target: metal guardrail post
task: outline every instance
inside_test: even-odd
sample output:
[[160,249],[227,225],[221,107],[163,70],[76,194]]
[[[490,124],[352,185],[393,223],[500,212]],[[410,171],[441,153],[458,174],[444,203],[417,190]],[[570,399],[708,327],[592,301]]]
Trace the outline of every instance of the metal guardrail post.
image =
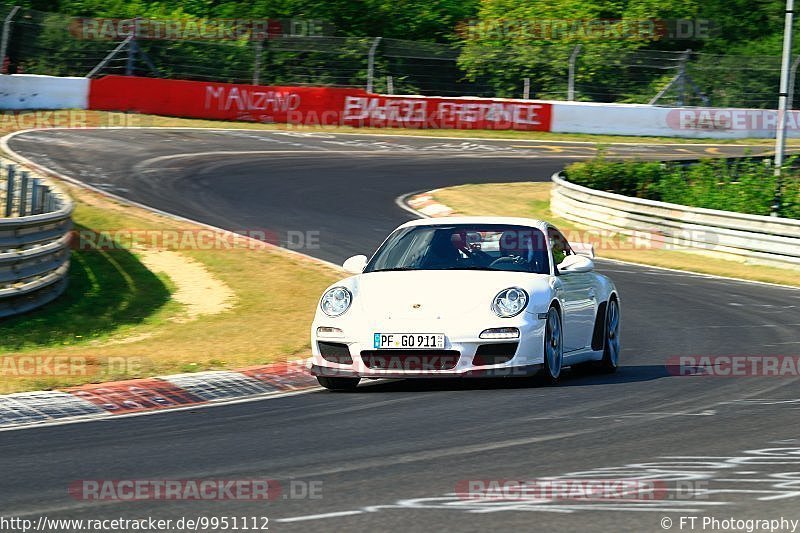
[[22,171],[20,181],[20,192],[18,212],[21,217],[27,215],[27,206],[29,190],[29,171]]
[[6,191],[5,212],[5,217],[11,217],[13,213],[14,187],[15,170],[16,170],[15,166],[10,163],[7,167]]
[[573,50],[569,58],[568,67],[568,82],[567,101],[574,101],[575,95],[575,79],[576,61],[581,48],[581,44],[577,44]]
[[41,186],[42,192],[40,199],[40,203],[38,211],[40,213],[45,213],[47,204],[48,203],[50,194],[51,194],[49,186]]
[[374,64],[375,54],[382,37],[376,37],[373,42],[369,50],[368,55],[367,77],[366,90],[369,94],[373,92],[374,68]]
[[41,183],[39,178],[35,178],[31,180],[31,191],[30,214],[32,215],[39,214],[39,209],[38,211],[39,206],[41,191]]
[[19,10],[21,6],[14,6],[3,22],[2,37],[0,37],[0,65],[5,62],[6,53],[8,45],[9,36],[11,32],[11,24],[14,17]]

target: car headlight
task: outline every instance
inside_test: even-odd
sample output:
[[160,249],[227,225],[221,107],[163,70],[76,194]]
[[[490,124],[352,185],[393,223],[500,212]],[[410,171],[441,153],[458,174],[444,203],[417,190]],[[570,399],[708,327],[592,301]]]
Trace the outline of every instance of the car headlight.
[[348,289],[344,287],[334,287],[325,292],[320,301],[320,308],[325,314],[331,317],[336,317],[341,315],[348,310],[352,301],[352,295]]
[[492,305],[492,309],[499,317],[508,318],[515,316],[522,312],[526,307],[528,300],[528,295],[522,288],[512,287],[499,292],[494,298]]

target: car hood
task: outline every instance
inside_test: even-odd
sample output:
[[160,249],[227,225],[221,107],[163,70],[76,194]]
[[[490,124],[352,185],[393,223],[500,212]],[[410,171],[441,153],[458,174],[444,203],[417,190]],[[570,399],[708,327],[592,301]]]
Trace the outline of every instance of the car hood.
[[364,312],[377,318],[435,318],[467,313],[480,309],[489,311],[493,296],[507,287],[518,286],[529,292],[540,282],[545,286],[547,276],[527,273],[456,270],[442,271],[411,271],[367,273],[354,277],[354,303]]

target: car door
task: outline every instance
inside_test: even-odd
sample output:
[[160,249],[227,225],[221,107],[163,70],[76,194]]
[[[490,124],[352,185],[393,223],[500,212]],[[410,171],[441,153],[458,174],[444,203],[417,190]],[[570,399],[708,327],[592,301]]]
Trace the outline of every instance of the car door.
[[548,235],[556,279],[555,287],[557,296],[562,306],[564,339],[563,343],[565,352],[580,350],[590,346],[597,304],[595,291],[593,284],[594,274],[590,272],[559,272],[557,266],[566,256],[574,254],[568,242],[556,228],[548,227]]

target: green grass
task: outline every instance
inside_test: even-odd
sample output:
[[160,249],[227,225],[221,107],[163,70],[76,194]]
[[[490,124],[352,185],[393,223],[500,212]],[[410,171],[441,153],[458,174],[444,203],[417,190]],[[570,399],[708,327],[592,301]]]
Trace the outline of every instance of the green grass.
[[[310,356],[309,329],[320,293],[326,286],[343,276],[340,272],[303,257],[271,249],[242,249],[181,250],[172,252],[197,262],[214,278],[234,293],[234,307],[189,319],[185,306],[172,297],[179,288],[173,282],[180,279],[181,262],[168,268],[168,272],[151,272],[132,250],[73,250],[69,287],[61,297],[41,309],[0,321],[0,358],[27,357],[57,357],[85,361],[88,371],[81,375],[29,376],[0,372],[0,393],[61,388],[75,385],[192,371],[233,369]],[[151,230],[200,229],[196,225],[167,218],[70,185],[63,185],[76,200],[75,229],[108,230],[128,229]],[[133,362],[129,367],[113,366],[112,361]],[[209,291],[207,287],[188,285],[190,291]]]

